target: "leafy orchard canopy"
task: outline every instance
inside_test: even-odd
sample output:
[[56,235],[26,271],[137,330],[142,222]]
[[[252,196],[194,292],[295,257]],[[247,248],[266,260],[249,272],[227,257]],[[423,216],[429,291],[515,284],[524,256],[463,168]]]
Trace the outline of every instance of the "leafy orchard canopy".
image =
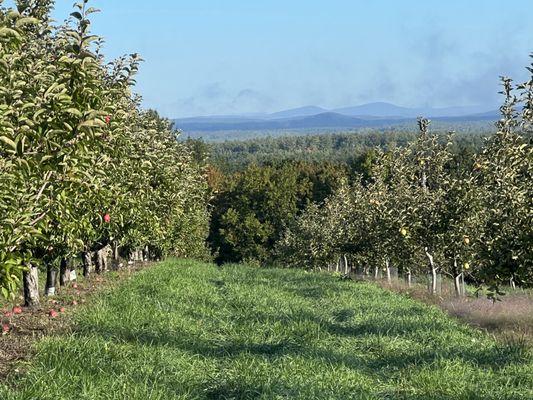
[[63,25],[55,26],[49,16],[53,1],[19,0],[14,7],[0,8],[0,212],[0,286],[3,297],[11,296],[21,284],[22,272],[28,273],[35,267],[57,265],[61,259],[75,258],[82,252],[94,251],[112,243],[125,249],[149,247],[153,254],[204,255],[208,220],[205,171],[202,161],[195,160],[187,144],[178,142],[170,123],[151,111],[140,110],[140,98],[130,91],[141,60],[137,53],[122,57],[110,63],[104,61],[100,37],[90,32],[90,15],[97,11],[84,1],[76,4],[69,20]]

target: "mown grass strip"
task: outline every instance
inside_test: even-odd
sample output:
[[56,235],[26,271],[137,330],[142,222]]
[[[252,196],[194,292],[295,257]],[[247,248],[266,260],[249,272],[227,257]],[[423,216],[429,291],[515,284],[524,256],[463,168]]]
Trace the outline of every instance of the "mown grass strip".
[[228,266],[221,268],[191,261],[171,260],[139,274],[77,313],[75,333],[68,337],[49,338],[39,343],[38,354],[24,375],[12,377],[8,386],[0,387],[1,399],[395,399],[533,399],[533,360],[529,350],[496,342],[488,336],[451,319],[438,309],[381,289],[370,284],[341,281],[331,276],[295,270],[257,269],[244,266]]

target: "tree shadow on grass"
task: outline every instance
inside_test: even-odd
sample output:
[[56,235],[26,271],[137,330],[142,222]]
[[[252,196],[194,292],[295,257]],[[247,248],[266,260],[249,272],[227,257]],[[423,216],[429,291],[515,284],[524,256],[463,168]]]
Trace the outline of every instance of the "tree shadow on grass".
[[208,385],[204,390],[205,398],[211,400],[235,400],[233,399],[250,400],[261,398],[263,393],[262,388],[250,386],[235,380],[229,380],[221,379],[219,380],[214,380],[208,384]]
[[[364,357],[345,353],[335,348],[326,349],[317,347],[307,343],[300,337],[288,338],[271,342],[257,342],[228,338],[220,338],[208,340],[190,332],[178,331],[154,331],[147,326],[134,330],[115,327],[91,326],[84,330],[108,340],[123,342],[133,342],[143,345],[168,347],[209,358],[231,358],[246,354],[274,359],[286,356],[295,356],[337,364],[353,369],[386,377],[390,370],[401,370],[433,364],[438,361],[450,360],[462,362],[484,369],[499,370],[508,366],[531,362],[529,352],[499,344],[489,347],[477,346],[453,346],[432,349],[427,346],[420,350],[393,352],[383,351],[388,339],[392,340],[402,336],[409,338],[431,333],[446,328],[444,324],[437,323],[427,329],[414,322],[389,327],[378,321],[369,321],[354,325],[347,325],[333,321],[326,321],[304,311],[300,315],[292,316],[300,321],[305,320],[319,324],[322,330],[334,336],[354,339],[355,348],[361,348],[360,353],[364,353],[364,341],[373,337],[377,339],[368,349]],[[273,323],[272,315],[264,323]],[[279,319],[284,324],[291,323],[286,319]],[[341,311],[340,318],[347,318]],[[379,342],[384,343],[384,347],[380,348]],[[254,323],[258,322],[255,316]]]
[[[474,365],[480,368],[499,370],[513,364],[521,364],[533,361],[526,345],[497,343],[490,347],[478,346],[461,346],[463,343],[451,344],[446,348],[438,347],[431,349],[429,342],[423,351],[407,353],[402,351],[397,354],[388,354],[377,357],[372,361],[366,361],[366,367],[375,370],[387,368],[400,369],[408,368],[413,365],[430,364],[440,360],[456,360]],[[450,329],[448,323],[433,320],[426,325],[416,321],[401,321],[391,324],[386,319],[375,318],[361,322],[349,324],[344,323],[349,319],[349,310],[340,310],[333,313],[334,318],[328,321],[308,313],[307,318],[320,325],[322,329],[335,336],[361,339],[373,337],[378,338],[382,341],[394,340],[400,337],[409,339],[415,342],[442,333]]]

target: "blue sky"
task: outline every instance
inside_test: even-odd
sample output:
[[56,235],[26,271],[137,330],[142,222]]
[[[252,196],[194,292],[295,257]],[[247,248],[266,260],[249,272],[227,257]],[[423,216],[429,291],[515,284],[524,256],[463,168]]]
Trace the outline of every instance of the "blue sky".
[[[331,108],[384,100],[404,106],[486,105],[489,109],[498,103],[498,75],[505,74],[521,79],[526,77],[524,66],[529,64],[528,54],[533,51],[533,0],[305,0],[159,0],[94,0],[90,3],[103,11],[94,17],[93,32],[106,37],[106,54],[110,57],[137,51],[145,58],[138,79],[137,91],[144,97],[144,105],[158,110],[167,117],[203,115],[266,112],[307,105],[315,105]],[[70,11],[73,0],[57,0],[54,16],[61,21]]]

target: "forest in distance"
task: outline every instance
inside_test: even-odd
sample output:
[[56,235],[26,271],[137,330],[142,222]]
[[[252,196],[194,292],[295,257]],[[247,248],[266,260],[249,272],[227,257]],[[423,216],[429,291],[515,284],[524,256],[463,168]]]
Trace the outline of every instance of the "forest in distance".
[[[185,139],[202,154],[208,155],[211,164],[225,171],[239,170],[251,164],[263,165],[270,163],[286,161],[302,161],[314,163],[327,162],[352,165],[357,169],[357,160],[378,148],[389,151],[397,147],[403,147],[416,138],[416,130],[400,130],[394,129],[386,131],[348,132],[337,132],[300,136],[278,136],[261,137],[245,140],[227,140],[223,142],[207,142],[202,139]],[[458,161],[467,161],[471,156],[482,148],[484,140],[494,133],[489,129],[484,130],[460,131],[454,133],[453,142],[453,151]],[[450,131],[437,131],[440,140],[445,140]]]
[[[338,134],[349,133],[366,134],[380,132],[413,132],[417,131],[416,117],[414,117],[403,121],[376,127],[365,126],[361,127],[354,126],[350,127],[322,127],[287,129],[233,130],[229,129],[211,131],[191,130],[190,129],[182,130],[175,124],[175,120],[172,120],[174,127],[182,132],[180,139],[200,139],[206,142],[213,142],[217,143],[229,141],[244,141],[265,138],[265,139],[272,138],[294,136],[298,137],[305,136],[312,136],[328,134]],[[433,120],[433,131],[444,133],[453,131],[465,133],[494,133],[497,117],[488,120],[472,121],[457,121]]]

